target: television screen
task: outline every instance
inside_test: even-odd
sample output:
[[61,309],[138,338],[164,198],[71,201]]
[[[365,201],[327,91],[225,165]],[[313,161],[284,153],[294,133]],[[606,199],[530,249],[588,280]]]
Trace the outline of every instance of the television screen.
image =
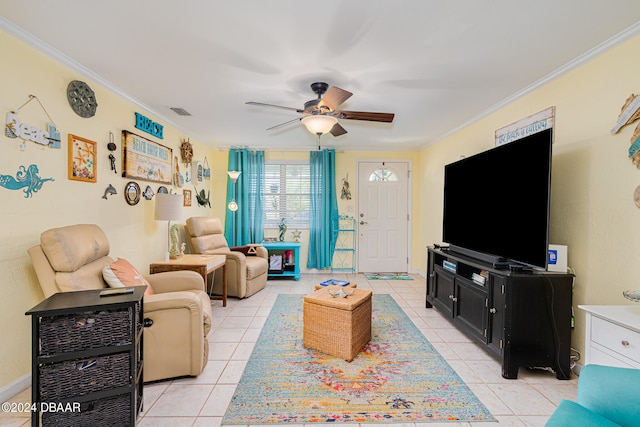
[[450,244],[452,250],[459,249],[493,257],[500,260],[516,262],[545,269],[547,264],[552,138],[552,129],[543,131],[458,161],[445,166],[444,210],[443,215],[443,241]]

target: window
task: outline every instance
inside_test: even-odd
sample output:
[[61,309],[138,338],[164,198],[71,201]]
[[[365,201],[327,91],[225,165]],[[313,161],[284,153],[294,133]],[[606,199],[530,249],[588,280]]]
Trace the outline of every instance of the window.
[[264,224],[265,228],[278,228],[282,218],[286,219],[288,229],[299,228],[309,229],[310,193],[310,168],[308,162],[266,162],[265,166],[264,193],[264,213],[265,217]]
[[369,181],[385,181],[383,182],[392,181],[398,181],[397,177],[393,171],[385,167],[381,167],[372,173],[369,178]]

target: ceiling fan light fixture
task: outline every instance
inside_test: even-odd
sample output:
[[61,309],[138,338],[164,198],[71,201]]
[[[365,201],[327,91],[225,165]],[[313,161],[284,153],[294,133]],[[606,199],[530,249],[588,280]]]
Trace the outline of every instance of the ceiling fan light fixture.
[[301,119],[301,120],[309,132],[317,135],[321,135],[330,132],[333,127],[338,121],[336,117],[328,115],[309,115]]

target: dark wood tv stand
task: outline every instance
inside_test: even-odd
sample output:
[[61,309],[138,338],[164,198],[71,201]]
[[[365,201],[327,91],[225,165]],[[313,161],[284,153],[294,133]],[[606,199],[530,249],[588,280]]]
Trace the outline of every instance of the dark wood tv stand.
[[452,324],[486,349],[491,354],[502,361],[502,377],[516,380],[519,367],[540,367],[553,369],[558,379],[570,379],[570,357],[573,274],[536,271],[531,272],[513,271],[509,269],[499,270],[486,263],[442,249],[437,249],[428,247],[426,307],[438,309]]

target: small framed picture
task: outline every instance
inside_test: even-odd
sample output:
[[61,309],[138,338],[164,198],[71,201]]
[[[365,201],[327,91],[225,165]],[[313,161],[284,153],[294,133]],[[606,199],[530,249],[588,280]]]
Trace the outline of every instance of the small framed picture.
[[183,190],[183,206],[188,207],[192,206],[192,191],[190,190],[185,190],[187,189]]
[[81,137],[70,134],[68,136],[68,179],[90,182],[96,182],[97,178],[97,143]]

